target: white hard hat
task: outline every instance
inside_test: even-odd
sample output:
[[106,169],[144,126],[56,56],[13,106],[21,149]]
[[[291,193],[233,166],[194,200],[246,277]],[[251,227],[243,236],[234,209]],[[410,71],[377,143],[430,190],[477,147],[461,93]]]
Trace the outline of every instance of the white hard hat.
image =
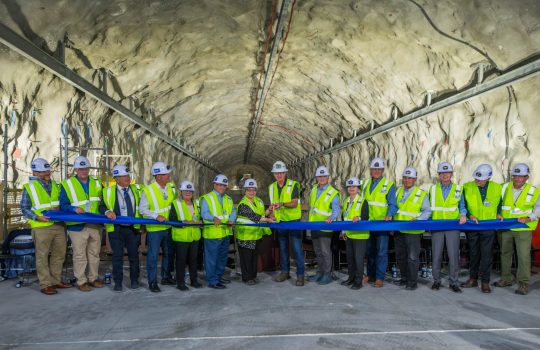
[[171,173],[174,168],[167,164],[163,162],[157,162],[152,165],[152,175],[162,175]]
[[519,163],[515,165],[512,170],[511,173],[512,176],[528,176],[529,174],[529,166],[523,163]]
[[319,166],[316,170],[315,176],[329,176],[330,174],[328,168],[324,166]]
[[113,167],[112,172],[113,177],[126,176],[130,176],[130,172],[128,167],[125,165],[117,165]]
[[437,170],[438,173],[447,173],[452,172],[454,171],[453,167],[450,163],[446,162],[443,162],[439,164]]
[[90,161],[86,157],[82,156],[79,156],[75,158],[74,163],[74,169],[78,169],[89,168],[91,167]]
[[383,159],[379,157],[377,157],[373,159],[370,164],[370,169],[383,169],[385,168],[385,164]]
[[286,172],[288,171],[284,162],[282,161],[276,161],[273,165],[271,172],[273,173],[280,172]]
[[214,178],[213,183],[217,184],[221,184],[227,186],[228,186],[228,180],[227,176],[223,175],[224,174],[219,174]]
[[359,178],[357,177],[350,177],[346,182],[346,187],[351,187],[355,186],[359,187],[361,186],[361,182]]
[[482,181],[487,180],[492,177],[493,172],[492,167],[488,164],[480,164],[473,173],[472,175],[474,179]]
[[245,180],[243,188],[258,188],[256,180],[252,179],[249,179]]
[[417,170],[413,167],[406,167],[403,172],[402,175],[402,177],[417,178]]
[[31,163],[31,167],[32,171],[39,172],[46,172],[51,170],[50,167],[50,165],[48,161],[42,158],[35,158]]
[[192,182],[185,180],[186,181],[182,181],[180,185],[180,191],[190,191],[194,192],[195,190],[195,188]]

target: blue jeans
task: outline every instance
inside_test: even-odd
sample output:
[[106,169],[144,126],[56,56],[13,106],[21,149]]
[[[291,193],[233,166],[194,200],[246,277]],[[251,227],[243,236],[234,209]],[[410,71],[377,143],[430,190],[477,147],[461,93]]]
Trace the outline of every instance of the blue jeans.
[[229,236],[219,239],[204,239],[204,259],[206,275],[206,278],[209,285],[215,285],[219,283],[224,274],[227,261],[230,241]]
[[304,266],[304,254],[302,244],[302,232],[299,230],[281,230],[277,229],[276,234],[279,242],[280,256],[280,266],[281,272],[285,273],[289,273],[290,269],[289,254],[289,238],[292,242],[293,253],[295,257],[297,268],[297,276],[304,276],[305,267]]
[[369,277],[374,277],[379,280],[384,280],[387,268],[388,262],[388,252],[389,232],[375,232],[370,235],[368,243],[368,256],[367,273]]
[[168,250],[169,230],[162,230],[164,231],[147,232],[147,244],[148,248],[147,257],[147,267],[148,283],[152,283],[157,282],[157,265],[159,256],[160,248],[161,247],[163,252],[162,257],[161,274],[161,278],[170,276],[169,267],[168,254]]

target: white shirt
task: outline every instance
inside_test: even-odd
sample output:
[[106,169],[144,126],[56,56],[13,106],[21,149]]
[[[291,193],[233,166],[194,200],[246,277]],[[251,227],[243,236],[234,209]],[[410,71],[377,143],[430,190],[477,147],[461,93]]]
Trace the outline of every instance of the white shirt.
[[[117,189],[117,193],[118,203],[120,211],[120,215],[123,216],[127,216],[127,207],[125,202],[124,193],[124,188],[118,185],[116,187]],[[128,187],[128,194],[131,200],[131,201],[133,208],[133,209],[134,214],[136,210],[135,205],[136,205],[135,198],[132,191],[130,187]],[[107,210],[105,213],[114,211],[112,210]]]

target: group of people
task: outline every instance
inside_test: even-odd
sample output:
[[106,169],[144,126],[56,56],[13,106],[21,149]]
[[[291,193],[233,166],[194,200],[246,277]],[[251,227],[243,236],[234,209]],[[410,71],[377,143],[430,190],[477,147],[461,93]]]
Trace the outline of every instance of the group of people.
[[[258,185],[255,179],[246,179],[243,186],[246,193],[236,207],[226,192],[229,184],[226,175],[220,174],[213,179],[213,190],[196,200],[194,183],[183,180],[178,190],[171,180],[172,167],[162,162],[155,162],[150,171],[155,180],[147,186],[134,185],[127,165],[117,165],[111,170],[116,184],[104,187],[97,178],[89,176],[90,162],[85,156],[78,156],[74,162],[75,175],[57,184],[51,180],[50,164],[40,157],[31,163],[34,179],[24,186],[21,209],[31,226],[36,249],[36,266],[41,292],[48,295],[56,294],[58,289],[72,287],[60,280],[66,249],[66,227],[73,251],[73,269],[78,289],[85,292],[104,286],[98,275],[102,225],[74,222],[55,222],[43,214],[44,210],[57,209],[75,214],[99,213],[114,221],[118,216],[154,219],[156,224],[146,224],[148,252],[146,261],[149,291],[160,292],[158,281],[158,259],[161,251],[161,285],[175,285],[180,291],[188,291],[186,265],[189,272],[189,283],[192,288],[202,288],[197,276],[197,261],[200,243],[204,242],[204,264],[207,287],[224,290],[230,281],[224,275],[229,252],[230,238],[236,233],[242,280],[247,285],[257,285],[257,247],[264,236],[273,233],[269,228],[245,224],[302,221],[301,184],[287,176],[288,170],[284,162],[276,161],[271,170],[275,179],[268,189],[270,203],[267,208],[257,194]],[[384,175],[384,159],[376,158],[370,162],[370,178],[364,181],[352,176],[346,181],[347,195],[342,201],[340,192],[329,183],[330,173],[327,167],[319,166],[315,173],[316,183],[309,193],[309,221],[331,223],[338,220],[357,222],[361,220],[457,220],[461,225],[467,221],[516,218],[528,227],[501,231],[467,232],[470,260],[470,276],[465,283],[458,282],[460,231],[431,231],[434,290],[441,289],[441,268],[444,246],[448,253],[449,290],[459,293],[462,288],[480,287],[482,292],[489,293],[494,240],[498,237],[501,248],[501,279],[492,285],[499,287],[510,287],[514,281],[511,271],[514,242],[517,250],[517,294],[527,295],[530,276],[530,251],[532,235],[540,215],[540,190],[529,184],[529,167],[521,162],[511,169],[512,180],[504,185],[492,181],[492,168],[487,164],[480,164],[473,174],[474,180],[462,186],[453,182],[453,166],[445,162],[438,164],[439,182],[426,191],[417,187],[417,171],[412,167],[405,168],[402,174],[402,186],[398,187]],[[424,231],[405,231],[393,232],[345,231],[339,235],[346,243],[348,279],[340,283],[355,290],[370,282],[377,288],[383,287],[388,264],[388,242],[393,233],[398,264],[401,274],[399,284],[410,290],[417,289],[421,238]],[[138,224],[105,224],[113,253],[113,291],[123,291],[123,256],[126,248],[130,265],[130,288],[139,289],[139,260],[140,228]],[[298,229],[276,229],[275,234],[279,242],[280,270],[273,278],[277,283],[290,279],[290,249],[296,263],[296,287],[305,285],[304,253],[302,243],[303,233]],[[333,232],[330,225],[328,230],[310,231],[318,267],[317,273],[306,280],[322,285],[331,283],[333,262],[331,244]],[[165,225],[165,221],[184,222],[185,226]],[[170,273],[174,264],[176,273],[175,279]]]

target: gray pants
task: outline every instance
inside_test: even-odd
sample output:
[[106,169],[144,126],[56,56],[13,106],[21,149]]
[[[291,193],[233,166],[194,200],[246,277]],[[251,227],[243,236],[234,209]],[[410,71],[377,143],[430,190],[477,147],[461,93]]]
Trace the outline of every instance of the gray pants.
[[448,269],[449,273],[449,281],[450,285],[458,285],[459,261],[460,231],[454,230],[450,231],[432,231],[432,246],[433,268],[433,277],[435,282],[440,282],[441,280],[440,276],[442,259],[445,241],[446,241],[447,252],[449,261]]
[[332,236],[333,232],[312,231],[311,234],[313,245],[317,260],[318,264],[318,273],[325,275],[330,275],[332,270],[332,253],[331,246]]
[[358,283],[361,283],[363,278],[364,272],[364,259],[366,251],[367,243],[368,239],[354,239],[348,238],[346,242],[347,257],[348,273],[349,279],[354,280]]

